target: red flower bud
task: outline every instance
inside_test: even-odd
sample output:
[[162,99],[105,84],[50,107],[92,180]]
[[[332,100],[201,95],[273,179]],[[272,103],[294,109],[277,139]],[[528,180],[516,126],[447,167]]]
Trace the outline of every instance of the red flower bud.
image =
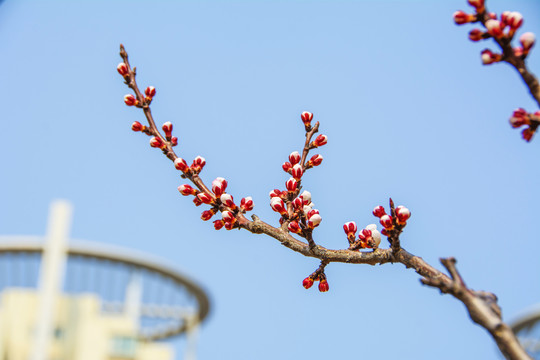
[[297,182],[294,178],[290,178],[286,183],[286,187],[289,192],[293,192],[297,190]]
[[248,196],[249,197],[242,198],[241,201],[240,205],[243,210],[246,211],[250,211],[253,209],[254,205],[252,198]]
[[150,143],[151,147],[158,148],[162,148],[166,146],[162,140],[158,137],[153,137],[150,139]]
[[314,283],[314,280],[310,277],[308,277],[303,280],[303,287],[306,289],[308,289],[312,287]]
[[221,220],[216,220],[213,222],[215,230],[219,230],[224,226],[224,222]]
[[502,38],[504,34],[503,35],[504,24],[497,20],[491,19],[490,19],[485,22],[485,25],[487,29],[489,34],[498,39]]
[[152,99],[155,95],[156,93],[156,89],[152,86],[148,86],[145,90],[145,94],[148,99]]
[[396,215],[398,222],[399,223],[404,224],[410,218],[411,214],[410,210],[407,208],[402,206],[398,206],[396,209]]
[[352,236],[353,240],[356,235],[357,230],[357,226],[355,222],[353,221],[352,221],[345,223],[343,226],[343,228],[348,238]]
[[178,144],[178,139],[177,137],[173,136],[170,141],[171,141],[171,145],[173,146],[177,146]]
[[271,200],[270,204],[272,209],[277,212],[279,212],[282,216],[287,214],[287,209],[286,211],[285,205],[282,199],[278,197],[273,197]]
[[178,190],[181,194],[185,196],[189,195],[193,195],[197,194],[197,190],[196,190],[189,185],[187,184],[183,184],[185,185],[180,185],[178,188]]
[[283,192],[277,189],[273,189],[275,190],[270,191],[269,196],[270,194],[270,198],[276,197],[280,197],[283,193]]
[[313,209],[309,211],[308,212],[306,215],[308,219],[315,215],[315,214],[319,214],[319,211],[317,209]]
[[145,126],[140,123],[141,122],[135,121],[132,125],[132,130],[136,132],[141,131],[143,131],[145,128]]
[[521,13],[515,11],[510,13],[506,17],[504,22],[511,28],[511,35],[522,25],[523,21],[523,17]]
[[327,144],[327,136],[322,134],[319,134],[316,139],[310,144],[315,147],[319,147],[324,145]]
[[289,172],[292,167],[292,164],[288,162],[284,162],[286,163],[283,163],[282,168],[285,172]]
[[388,215],[384,215],[380,218],[380,222],[383,227],[388,230],[393,228],[393,226],[392,217]]
[[133,95],[129,94],[124,96],[124,101],[127,106],[133,106],[138,105],[138,101]]
[[311,157],[307,164],[307,167],[311,167],[318,166],[322,163],[323,159],[322,155],[318,154],[316,154]]
[[293,221],[288,224],[288,229],[290,232],[299,234],[302,233],[302,230],[298,222],[297,221]]
[[475,8],[478,13],[482,12],[484,9],[484,0],[468,0],[468,2],[471,6],[475,7]]
[[234,227],[235,222],[224,222],[224,226],[226,230],[232,230]]
[[306,128],[311,126],[311,122],[313,118],[313,114],[309,112],[305,111],[301,114],[302,123],[303,122],[306,127]]
[[475,28],[477,29],[474,29],[469,32],[469,36],[468,36],[471,41],[479,41],[483,39],[484,39],[484,33],[482,30]]
[[125,77],[129,75],[129,71],[127,66],[124,62],[118,64],[117,69],[118,73],[124,77]]
[[289,155],[289,160],[291,164],[291,165],[295,165],[299,163],[301,159],[301,157],[300,155],[296,150]]
[[383,206],[378,206],[374,208],[373,213],[374,216],[379,218],[386,214]]
[[212,183],[212,190],[216,196],[216,197],[220,197],[225,191],[227,187],[228,183],[227,182],[224,178],[220,177],[217,177]]
[[232,223],[233,223],[237,220],[236,219],[233,213],[225,210],[226,211],[222,211],[222,220],[227,223],[227,222]]
[[299,164],[297,164],[293,166],[291,170],[291,174],[296,181],[300,180],[303,174],[303,170],[301,165]]
[[363,229],[362,232],[363,237],[367,239],[371,237],[372,235],[372,231],[368,229]]
[[481,52],[481,56],[482,62],[484,65],[488,65],[493,63],[498,62],[503,58],[500,54],[496,54],[491,51],[492,50],[486,49]]
[[162,128],[166,136],[166,138],[170,138],[172,134],[172,132],[173,126],[171,122],[167,122],[162,125]]
[[302,210],[304,205],[303,203],[303,199],[300,197],[298,197],[294,199],[292,203],[294,208],[298,211],[298,210]]
[[199,156],[197,156],[194,160],[191,166],[191,168],[194,172],[198,173],[202,170],[206,163],[205,159],[203,157]]
[[190,169],[189,168],[185,160],[181,158],[177,158],[176,160],[175,158],[174,164],[176,169],[181,171],[185,173],[186,172]]
[[220,198],[221,202],[226,206],[234,210],[237,208],[233,200],[233,196],[229,194],[222,194]]
[[197,194],[197,198],[203,203],[208,204],[213,204],[214,202],[214,198],[210,195],[204,192],[201,192]]
[[210,220],[215,213],[215,212],[212,208],[211,210],[207,210],[203,211],[201,215],[201,219],[204,221]]
[[319,283],[318,287],[320,292],[325,292],[329,291],[329,287],[328,283],[326,279],[322,279]]
[[308,191],[304,190],[300,196],[303,200],[304,201],[304,205],[308,205],[311,201],[311,193]]
[[454,22],[459,25],[475,21],[477,17],[473,14],[468,14],[463,11],[459,10],[460,11],[456,11],[453,15]]
[[194,202],[195,206],[199,206],[203,204],[203,203],[196,195],[193,199],[193,204]]
[[530,32],[529,32],[522,34],[519,39],[520,42],[523,47],[525,53],[526,53],[534,46],[535,42],[535,37],[534,33]]
[[307,222],[307,226],[312,229],[318,226],[322,220],[322,218],[318,213],[316,214],[315,214],[310,217],[309,218]]
[[534,131],[529,128],[525,128],[522,132],[522,137],[525,141],[530,142],[534,134]]

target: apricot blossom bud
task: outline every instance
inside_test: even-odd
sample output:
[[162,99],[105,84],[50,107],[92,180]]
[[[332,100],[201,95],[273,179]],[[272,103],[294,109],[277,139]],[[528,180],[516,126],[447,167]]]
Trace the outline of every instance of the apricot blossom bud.
[[194,160],[191,166],[191,167],[194,171],[198,173],[202,170],[206,163],[205,159],[203,157],[199,156],[197,156]]
[[357,226],[355,222],[353,221],[352,221],[345,223],[343,226],[343,228],[348,238],[350,238],[354,239],[356,235],[357,230]]
[[132,127],[131,127],[133,131],[137,132],[139,131],[143,131],[145,128],[145,126],[140,123],[141,122],[136,121],[134,123],[133,121]]
[[307,163],[307,167],[311,167],[318,166],[322,163],[323,159],[322,155],[318,154],[314,155],[313,155]]
[[318,288],[320,292],[325,292],[329,291],[329,287],[328,283],[326,279],[322,279],[319,283]]
[[277,189],[271,190],[269,194],[270,198],[279,197],[283,194],[283,192]]
[[166,138],[170,138],[172,134],[172,132],[173,126],[171,122],[167,122],[162,125],[162,128],[166,136]]
[[203,202],[198,198],[200,197],[195,196],[193,199],[193,204],[194,202],[195,206],[199,206],[203,204]]
[[178,191],[184,196],[193,195],[197,194],[197,190],[196,190],[189,185],[187,184],[183,184],[185,185],[181,185],[178,187]]
[[311,193],[309,191],[305,190],[300,194],[300,196],[303,200],[305,205],[309,204],[311,201]]
[[476,20],[476,16],[474,14],[470,14],[466,13],[463,11],[459,10],[459,11],[454,12],[453,17],[454,22],[458,25],[460,25],[472,22]]
[[317,136],[317,138],[310,144],[314,147],[319,147],[324,145],[327,144],[327,136],[322,134],[321,134]]
[[165,147],[165,145],[161,138],[157,137],[153,137],[150,139],[150,143],[151,147],[157,148],[161,148]]
[[125,77],[129,75],[129,71],[127,66],[124,62],[118,64],[117,69],[118,73],[124,77]]
[[177,146],[178,144],[178,139],[177,137],[173,136],[170,141],[171,141],[171,145],[173,146]]
[[322,220],[322,217],[317,213],[308,218],[307,222],[307,226],[312,229],[318,226]]
[[297,182],[294,178],[290,178],[286,183],[286,189],[290,192],[295,192],[297,189]]
[[306,128],[307,128],[311,126],[311,122],[313,118],[313,114],[309,112],[305,111],[301,114],[302,123],[303,122]]
[[303,174],[303,170],[301,165],[300,164],[296,164],[292,167],[291,172],[291,176],[292,174],[293,178],[297,180],[297,181],[300,180]]
[[222,194],[220,198],[221,202],[226,206],[234,210],[235,208],[236,210],[236,206],[233,200],[233,196],[229,194]]
[[124,96],[124,101],[127,106],[133,106],[138,105],[138,100],[132,94],[128,94]]
[[303,280],[303,286],[305,289],[309,289],[310,288],[313,286],[314,282],[313,278],[309,277],[308,277]]
[[176,169],[181,171],[185,173],[186,172],[190,169],[189,168],[185,160],[179,157],[175,159],[174,164]]
[[379,218],[386,214],[384,207],[379,205],[380,206],[375,207],[373,211],[373,214],[374,216]]
[[388,215],[384,215],[380,217],[380,222],[383,227],[388,230],[392,229],[393,227],[392,217]]
[[479,41],[483,39],[484,39],[484,35],[485,33],[481,30],[477,28],[475,28],[469,32],[469,36],[468,36],[471,41]]
[[252,197],[249,196],[241,199],[240,207],[245,211],[250,211],[253,209],[254,205],[252,198]]
[[491,51],[492,50],[486,49],[481,52],[481,59],[483,64],[485,65],[489,65],[493,63],[498,62],[503,58],[500,54],[496,54]]
[[410,210],[407,208],[403,206],[398,206],[396,209],[396,215],[398,222],[398,223],[403,224],[410,218],[411,214]]
[[145,90],[145,94],[147,99],[150,100],[154,97],[156,93],[156,89],[152,86],[148,86]]
[[297,210],[302,210],[304,205],[303,199],[300,197],[298,197],[294,199],[292,203],[294,208]]
[[285,162],[284,164],[283,162],[282,168],[285,172],[289,172],[291,170],[292,166],[293,165],[289,162]]
[[224,224],[223,220],[216,220],[213,222],[215,230],[220,230],[224,225]]
[[234,225],[236,221],[234,222],[224,222],[224,226],[226,230],[232,230],[234,227]]
[[288,229],[290,232],[299,234],[302,233],[302,230],[300,226],[297,221],[293,221],[288,224]]
[[299,163],[301,159],[301,157],[298,151],[293,151],[289,156],[289,160],[291,164],[293,166]]
[[215,210],[213,209],[209,209],[211,210],[206,210],[202,212],[201,217],[201,218],[203,221],[207,221],[210,220],[215,213]]
[[514,32],[522,25],[523,21],[523,17],[521,13],[515,11],[508,14],[504,21],[511,28],[511,32]]
[[523,47],[524,52],[527,53],[532,47],[535,43],[535,34],[531,32],[527,32],[523,34],[522,34],[519,39],[520,42]]
[[277,212],[278,212],[283,216],[287,214],[287,209],[286,211],[285,205],[283,201],[280,197],[273,197],[271,200],[270,204],[272,209]]
[[485,22],[485,25],[487,29],[489,34],[496,38],[502,38],[504,34],[503,35],[504,24],[497,20],[491,19],[490,19]]
[[525,141],[530,142],[534,134],[534,132],[531,128],[527,127],[529,128],[525,128],[522,132],[522,137]]
[[232,223],[236,221],[236,219],[233,213],[229,211],[225,210],[226,211],[222,211],[222,219],[225,223],[230,222],[228,223]]
[[220,177],[217,177],[212,183],[212,190],[217,197],[219,197],[224,193],[226,189],[228,184],[226,180],[224,178]]
[[197,195],[197,197],[201,202],[206,204],[210,204],[214,203],[214,200],[212,196],[204,192],[199,192]]

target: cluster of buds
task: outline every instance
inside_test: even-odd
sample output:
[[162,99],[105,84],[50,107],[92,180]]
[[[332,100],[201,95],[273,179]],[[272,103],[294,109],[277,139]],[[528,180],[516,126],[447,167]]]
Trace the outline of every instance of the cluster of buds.
[[527,113],[525,109],[519,108],[514,111],[512,116],[509,121],[510,121],[510,125],[514,128],[519,128],[523,126],[527,126],[522,131],[522,137],[525,141],[529,142],[532,138],[540,124],[540,110],[532,114]]
[[184,175],[189,176],[196,175],[200,173],[204,167],[206,163],[205,159],[201,156],[197,156],[192,162],[191,166],[188,166],[186,161],[182,158],[179,157],[174,160],[174,165],[176,169],[182,171]]
[[320,272],[316,271],[316,272],[307,277],[303,280],[303,286],[306,290],[312,287],[315,281],[319,281],[319,284],[318,288],[320,292],[325,292],[329,291],[329,286],[325,275],[324,272]]
[[379,218],[381,225],[385,228],[380,232],[384,235],[388,236],[390,232],[396,229],[399,231],[405,227],[408,219],[410,218],[411,214],[410,210],[401,205],[396,207],[393,211],[393,215],[386,214],[385,210],[383,206],[378,206],[374,208],[373,213],[374,216]]
[[[453,15],[454,22],[459,25],[476,22],[481,22],[485,27],[486,31],[477,28],[469,31],[469,39],[472,41],[479,41],[492,37],[498,41],[503,40],[508,42],[512,40],[516,31],[520,28],[523,23],[523,15],[518,12],[504,11],[498,19],[496,13],[486,13],[484,0],[468,0],[468,2],[475,10],[475,14],[470,14],[460,10],[455,12]],[[525,59],[535,42],[535,34],[528,32],[521,35],[519,39],[521,47],[512,48],[514,55]],[[500,54],[494,53],[488,49],[484,49],[481,54],[482,64],[487,65],[502,61],[504,57]],[[512,54],[504,54],[507,56]]]
[[304,230],[308,229],[311,230],[318,226],[322,220],[322,218],[318,210],[313,208],[314,205],[311,201],[311,193],[307,191],[303,191],[300,195],[291,201],[291,211],[289,211],[285,202],[289,197],[289,192],[275,189],[270,192],[270,205],[273,210],[281,214],[280,223],[282,223],[286,220],[288,220],[288,230],[293,233],[300,234],[304,234]]
[[318,166],[322,163],[323,159],[322,155],[318,154],[314,155],[309,159],[304,168],[300,162],[301,160],[301,156],[298,151],[293,151],[289,156],[289,161],[283,163],[282,168],[284,171],[292,175],[295,180],[300,181],[303,175],[305,170],[313,167]]
[[381,233],[377,229],[377,224],[371,224],[367,226],[362,230],[358,233],[358,239],[356,239],[357,225],[353,220],[344,224],[343,228],[347,236],[349,244],[349,250],[355,250],[371,248],[372,249],[376,249],[379,247],[381,240]]

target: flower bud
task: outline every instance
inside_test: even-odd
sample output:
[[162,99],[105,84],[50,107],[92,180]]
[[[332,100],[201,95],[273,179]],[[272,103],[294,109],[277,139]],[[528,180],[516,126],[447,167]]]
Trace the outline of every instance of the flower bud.
[[150,146],[156,148],[162,148],[166,146],[162,140],[158,137],[152,137],[150,140]]
[[233,196],[229,194],[222,194],[220,198],[221,202],[226,206],[234,210],[237,208],[233,200]]
[[375,249],[379,247],[381,240],[381,234],[377,229],[377,225],[375,224],[371,224],[367,226],[364,228],[371,231],[372,242],[370,247],[374,248]]
[[222,211],[222,220],[225,222],[229,222],[231,223],[236,221],[236,219],[233,213],[229,211],[225,210],[226,211]]
[[309,218],[307,222],[307,226],[312,229],[318,226],[322,220],[322,218],[318,213],[316,214],[315,214],[310,217]]
[[379,218],[386,214],[383,206],[376,206],[373,211],[373,214],[374,216]]
[[247,212],[247,211],[251,211],[253,209],[254,205],[252,198],[253,197],[247,196],[249,197],[242,198],[241,201],[240,205],[243,210]]
[[219,230],[224,226],[224,222],[221,220],[216,220],[213,222],[215,230]]
[[210,220],[215,213],[215,212],[212,208],[211,210],[207,210],[203,211],[201,215],[201,219],[204,221],[206,221]]
[[291,174],[295,180],[299,181],[301,178],[303,174],[303,170],[301,165],[299,164],[297,164],[293,166],[291,170]]
[[313,114],[309,112],[305,111],[301,114],[302,123],[303,122],[306,128],[310,127],[311,126],[311,122],[313,118]]
[[291,164],[293,166],[299,163],[301,159],[301,157],[298,151],[293,151],[289,156],[289,160]]
[[178,191],[184,196],[193,195],[197,194],[197,190],[196,190],[189,185],[187,184],[183,184],[185,185],[181,185],[178,187]]
[[519,39],[520,42],[523,47],[524,52],[527,53],[532,47],[535,43],[535,34],[531,32],[527,32],[527,33],[522,34]]
[[291,170],[292,166],[293,165],[289,162],[285,162],[284,164],[283,162],[282,168],[285,172],[289,172]]
[[124,77],[125,77],[129,75],[129,71],[127,66],[124,62],[118,64],[117,69],[118,73]]
[[503,37],[503,32],[504,24],[497,20],[491,19],[490,19],[485,22],[485,25],[488,31],[488,33],[494,37],[499,39]]
[[214,202],[214,198],[210,195],[204,192],[200,192],[197,194],[197,198],[203,203],[208,204],[213,204]]
[[270,198],[276,197],[280,197],[283,193],[283,192],[277,189],[275,189],[271,191],[270,192],[269,194]]
[[199,206],[203,204],[203,202],[198,198],[200,197],[195,196],[193,199],[193,204],[194,202],[195,206]]
[[459,25],[475,21],[477,17],[473,14],[468,14],[463,11],[459,10],[460,11],[456,11],[453,15],[454,22]]
[[508,15],[505,20],[506,24],[510,26],[512,35],[522,24],[523,22],[523,17],[521,13],[515,11],[508,14]]
[[306,216],[308,219],[315,215],[315,214],[319,214],[319,211],[316,209],[312,209],[307,212]]
[[530,142],[534,134],[534,131],[529,128],[530,127],[526,128],[522,131],[522,137],[525,141]]
[[303,200],[301,197],[298,197],[294,199],[292,203],[294,208],[297,210],[302,210],[304,205]]
[[475,8],[478,13],[481,13],[484,9],[484,0],[468,0],[468,3]]
[[384,215],[380,218],[380,222],[383,227],[388,230],[392,229],[393,227],[392,217],[388,215]]
[[162,125],[162,128],[165,134],[167,139],[171,138],[173,126],[171,122],[167,122]]
[[175,168],[185,173],[189,170],[189,168],[185,160],[181,158],[176,158],[174,162]]
[[138,100],[131,94],[127,94],[129,95],[125,95],[124,100],[125,104],[128,106],[133,106],[138,105]]
[[226,230],[232,230],[234,227],[235,222],[224,222],[224,226]]
[[313,156],[312,156],[308,162],[307,161],[306,167],[311,167],[318,166],[322,163],[323,159],[322,155],[318,154],[317,154]]
[[410,218],[411,214],[410,210],[407,208],[402,206],[398,206],[400,207],[396,208],[396,215],[398,222],[398,223],[403,224]]
[[191,168],[194,172],[198,173],[202,170],[206,163],[205,159],[203,157],[199,156],[197,156],[194,160],[191,166]]
[[299,234],[302,233],[302,230],[298,222],[297,221],[293,221],[288,224],[288,229],[290,232]]
[[352,221],[345,223],[343,226],[343,228],[348,238],[352,238],[353,241],[355,237],[357,230],[357,226],[355,222],[353,221]]
[[320,292],[325,292],[329,291],[329,287],[328,283],[326,279],[322,279],[319,283],[318,288]]
[[496,54],[492,52],[488,49],[486,49],[481,52],[481,59],[483,64],[485,65],[489,65],[493,63],[498,62],[503,58],[500,54]]
[[140,123],[141,122],[135,121],[132,125],[132,130],[136,132],[141,131],[143,131],[145,128],[145,126]]
[[224,194],[228,184],[226,180],[221,177],[217,177],[212,183],[212,190],[216,196],[216,197],[220,197],[223,193]]
[[300,194],[300,196],[303,200],[305,205],[309,204],[311,201],[311,193],[309,191],[305,190]]
[[147,99],[150,100],[154,97],[156,93],[156,89],[152,86],[150,86],[145,89],[145,94]]
[[317,136],[317,138],[310,144],[314,147],[319,147],[324,145],[327,144],[327,136],[322,134],[321,134]]
[[294,178],[290,178],[286,183],[286,189],[290,192],[295,192],[297,189],[297,182]]
[[306,289],[308,289],[312,287],[314,283],[314,280],[310,277],[308,277],[303,280],[303,287]]
[[177,137],[173,136],[170,141],[171,141],[171,145],[173,146],[177,146],[178,144],[178,139]]
[[469,36],[468,36],[471,41],[479,41],[483,39],[484,39],[484,34],[485,34],[482,30],[475,28],[469,32]]
[[277,212],[278,212],[283,216],[287,214],[287,209],[286,211],[285,205],[282,199],[278,197],[273,197],[271,200],[270,204],[272,209]]

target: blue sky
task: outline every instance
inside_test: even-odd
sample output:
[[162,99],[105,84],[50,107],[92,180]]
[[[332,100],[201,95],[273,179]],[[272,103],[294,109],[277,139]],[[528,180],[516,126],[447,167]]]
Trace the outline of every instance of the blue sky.
[[[280,168],[290,152],[301,149],[304,134],[299,116],[304,109],[314,113],[330,143],[321,149],[323,165],[309,172],[303,180],[323,218],[314,238],[323,246],[342,249],[348,245],[341,224],[352,219],[363,226],[376,221],[370,212],[375,205],[386,205],[389,197],[412,210],[412,217],[402,237],[403,247],[438,267],[438,257],[455,256],[469,287],[496,292],[507,320],[540,299],[540,245],[538,227],[540,138],[527,145],[507,123],[514,107],[538,110],[515,71],[506,65],[481,66],[480,50],[495,45],[472,43],[466,37],[472,26],[457,27],[450,18],[455,10],[468,8],[466,1],[234,1],[149,2],[139,1],[49,1],[5,0],[0,9],[0,97],[3,101],[1,154],[0,234],[44,234],[49,203],[58,197],[71,200],[75,208],[72,237],[130,247],[164,257],[200,281],[212,296],[213,310],[200,336],[199,359],[317,359],[349,357],[387,359],[493,359],[496,348],[484,330],[472,324],[460,302],[420,285],[416,274],[398,264],[381,266],[330,264],[327,269],[330,293],[302,289],[301,281],[319,265],[279,245],[275,240],[241,231],[214,231],[212,224],[198,220],[202,210],[177,193],[177,186],[184,183],[170,162],[157,150],[148,147],[148,138],[130,131],[131,122],[144,120],[141,112],[122,104],[127,90],[116,70],[119,43],[125,44],[141,86],[154,85],[158,91],[152,106],[157,123],[172,121],[179,140],[178,153],[187,160],[201,154],[208,162],[201,176],[209,183],[218,176],[226,177],[234,197],[253,196],[256,215],[275,225],[279,217],[269,207],[268,192],[289,179]],[[518,10],[526,16],[522,30],[540,34],[539,3],[532,1],[487,1],[490,11]],[[528,58],[533,72],[540,73],[538,48]]]

